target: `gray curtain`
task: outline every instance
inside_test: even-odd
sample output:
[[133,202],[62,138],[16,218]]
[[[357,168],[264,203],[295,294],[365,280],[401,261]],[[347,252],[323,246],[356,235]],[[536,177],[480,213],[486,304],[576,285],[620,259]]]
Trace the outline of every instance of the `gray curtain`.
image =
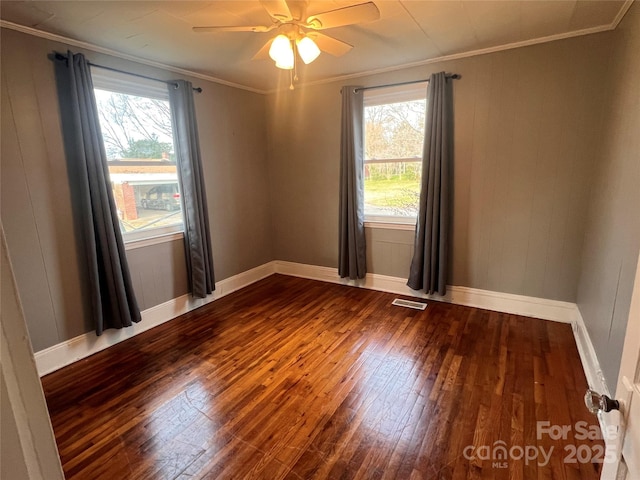
[[94,93],[89,64],[82,54],[73,54],[69,51],[66,58],[68,75],[63,76],[65,105],[63,109],[68,117],[63,124],[69,133],[66,137],[71,143],[66,145],[70,169],[77,174],[72,180],[80,198],[78,209],[82,218],[80,222],[86,249],[86,264],[88,269],[92,311],[96,324],[96,333],[100,336],[105,329],[126,327],[141,320],[140,312],[134,293],[131,281],[115,203],[113,197]]
[[450,192],[451,188],[453,111],[452,106],[452,80],[443,72],[431,75],[428,86],[420,200],[415,235],[414,252],[407,285],[414,290],[423,290],[428,294],[437,293],[443,296],[446,292],[450,212]]
[[364,113],[363,98],[363,91],[353,86],[344,86],[342,92],[341,149],[339,215],[339,274],[341,278],[359,279],[364,278],[366,273],[366,266],[364,220],[363,147],[364,143],[363,132],[363,117]]
[[169,86],[175,148],[177,156],[179,179],[184,209],[186,260],[191,293],[195,297],[204,298],[215,289],[215,285],[211,243],[208,211],[196,119],[192,83],[182,80],[175,80],[176,87]]

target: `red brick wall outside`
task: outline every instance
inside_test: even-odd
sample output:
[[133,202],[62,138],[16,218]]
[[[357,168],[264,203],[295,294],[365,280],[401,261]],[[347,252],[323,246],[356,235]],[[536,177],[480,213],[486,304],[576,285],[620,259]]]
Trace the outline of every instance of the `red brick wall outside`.
[[115,200],[117,208],[123,220],[134,220],[138,218],[134,191],[132,186],[127,183],[121,183],[123,184],[116,183],[113,187]]

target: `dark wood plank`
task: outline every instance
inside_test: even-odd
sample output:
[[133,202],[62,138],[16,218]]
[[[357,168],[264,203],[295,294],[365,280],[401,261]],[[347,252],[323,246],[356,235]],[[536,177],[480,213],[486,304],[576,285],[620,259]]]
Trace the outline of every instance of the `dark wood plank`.
[[[599,478],[600,465],[593,463],[565,464],[565,447],[583,445],[590,449],[603,443],[597,440],[575,440],[575,422],[597,427],[596,419],[588,414],[581,400],[587,386],[569,325],[435,302],[423,312],[391,306],[395,295],[276,275],[43,378],[43,384],[67,479],[222,479],[253,478],[276,479],[514,479]],[[463,455],[467,446],[491,448],[496,446],[555,449],[546,465],[522,458],[507,458],[504,464],[479,456],[469,460]],[[566,439],[537,436],[537,421],[572,427]]]

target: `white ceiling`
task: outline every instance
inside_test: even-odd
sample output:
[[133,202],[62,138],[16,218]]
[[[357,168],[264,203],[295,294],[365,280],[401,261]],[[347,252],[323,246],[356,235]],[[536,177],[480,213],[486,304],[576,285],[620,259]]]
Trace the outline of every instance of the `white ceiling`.
[[[10,1],[2,0],[0,14],[3,20],[148,60],[188,70],[261,91],[273,90],[288,81],[288,72],[276,69],[271,60],[252,60],[253,55],[276,33],[231,32],[217,33],[193,33],[190,27],[212,25],[270,25],[270,18],[259,1]],[[299,72],[302,81],[310,82],[415,63],[487,49],[507,48],[520,43],[524,44],[604,30],[614,27],[629,6],[629,0],[558,0],[502,1],[472,0],[420,1],[374,0],[380,11],[380,20],[322,31],[355,47],[341,58],[324,54]],[[309,15],[358,3],[366,0],[311,0],[307,9]]]

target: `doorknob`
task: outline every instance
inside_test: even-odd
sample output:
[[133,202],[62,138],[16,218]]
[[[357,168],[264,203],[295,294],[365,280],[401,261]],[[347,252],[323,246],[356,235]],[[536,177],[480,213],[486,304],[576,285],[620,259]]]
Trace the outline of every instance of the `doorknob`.
[[618,401],[610,398],[606,395],[602,395],[590,389],[585,393],[584,401],[588,409],[591,413],[596,414],[600,411],[607,412],[614,410],[619,410],[620,405]]

